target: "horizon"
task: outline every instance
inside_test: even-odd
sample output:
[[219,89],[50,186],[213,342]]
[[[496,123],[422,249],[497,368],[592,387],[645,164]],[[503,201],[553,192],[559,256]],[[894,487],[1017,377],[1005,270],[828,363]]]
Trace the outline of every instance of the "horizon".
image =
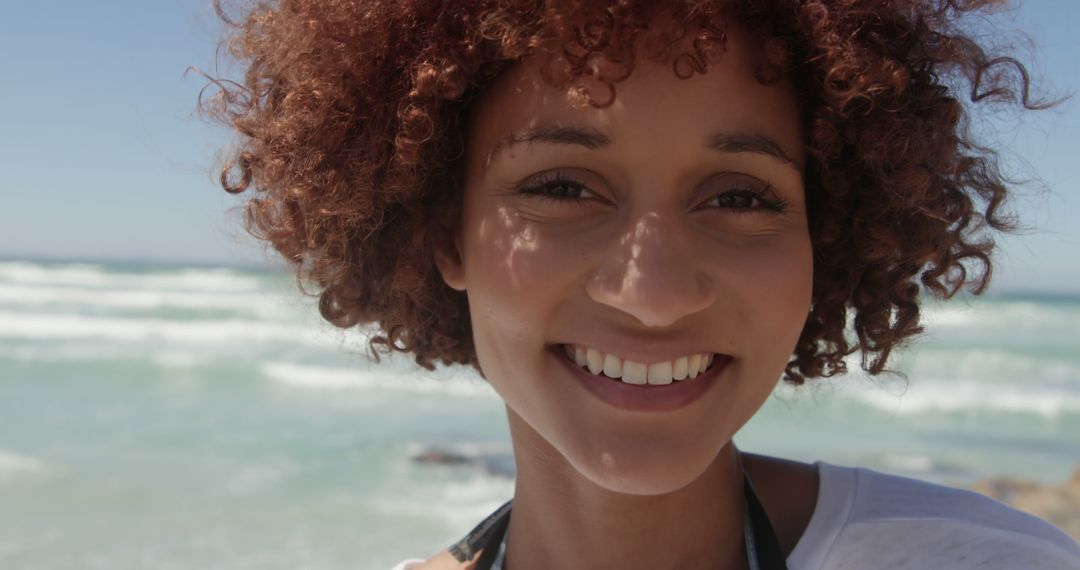
[[[121,0],[104,6],[82,3],[12,5],[0,25],[0,72],[12,82],[0,112],[6,135],[0,138],[0,193],[13,205],[0,211],[0,258],[110,261],[236,267],[280,267],[285,265],[241,229],[239,210],[249,194],[229,196],[218,185],[215,166],[233,139],[232,134],[197,117],[196,96],[206,81],[188,67],[216,71],[214,52],[222,29],[208,0],[149,5],[131,0]],[[994,290],[1080,292],[1080,225],[1071,222],[1080,217],[1080,163],[1074,156],[1080,136],[1080,44],[1070,24],[1080,19],[1080,1],[1011,2],[1007,11],[991,16],[994,41],[1014,45],[1014,54],[1030,68],[1036,100],[1066,99],[1052,110],[1022,113],[990,104],[972,122],[980,142],[999,149],[1004,173],[1027,182],[1017,185],[1011,203],[1025,229],[1014,234],[992,234],[1000,246],[994,257]],[[976,17],[971,29],[986,38],[985,22]]]

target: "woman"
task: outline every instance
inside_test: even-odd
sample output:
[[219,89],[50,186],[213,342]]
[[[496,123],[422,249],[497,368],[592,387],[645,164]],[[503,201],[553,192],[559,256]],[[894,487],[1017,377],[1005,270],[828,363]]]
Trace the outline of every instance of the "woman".
[[866,371],[883,372],[892,349],[919,332],[920,295],[950,297],[965,285],[978,294],[988,284],[992,246],[987,232],[1010,227],[1000,208],[1009,192],[992,155],[969,138],[959,88],[974,101],[1008,102],[1032,108],[1024,68],[1009,58],[992,58],[954,28],[963,13],[994,2],[836,1],[654,2],[337,2],[289,0],[256,8],[235,26],[229,51],[248,65],[243,86],[223,86],[214,111],[242,134],[241,147],[222,177],[227,191],[257,190],[248,205],[249,228],[294,264],[301,279],[318,284],[322,316],[341,327],[373,323],[372,352],[411,352],[419,365],[468,364],[477,368],[506,402],[517,467],[515,498],[459,543],[425,561],[404,561],[398,568],[794,568],[1080,568],[1080,547],[1051,525],[975,494],[860,469],[797,462],[740,452],[731,438],[759,409],[781,377],[794,384],[845,372],[845,357],[859,350]]

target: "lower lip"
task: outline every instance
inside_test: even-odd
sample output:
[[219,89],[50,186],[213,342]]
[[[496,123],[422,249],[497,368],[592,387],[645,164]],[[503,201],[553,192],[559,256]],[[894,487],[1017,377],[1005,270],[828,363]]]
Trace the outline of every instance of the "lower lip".
[[664,385],[637,385],[625,383],[619,380],[591,374],[586,370],[572,362],[562,353],[563,348],[558,346],[551,349],[555,357],[564,364],[578,381],[593,395],[611,406],[628,411],[659,412],[676,410],[689,405],[698,399],[713,385],[715,380],[727,367],[731,361],[730,357],[719,354],[715,356],[713,365],[704,373],[693,379],[677,381]]

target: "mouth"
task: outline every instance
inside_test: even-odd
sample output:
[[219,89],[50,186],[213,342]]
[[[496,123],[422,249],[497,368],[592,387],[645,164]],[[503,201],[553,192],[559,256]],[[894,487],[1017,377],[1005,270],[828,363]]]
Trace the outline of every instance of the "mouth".
[[732,356],[716,353],[689,354],[668,361],[644,363],[604,353],[586,346],[561,344],[551,346],[550,352],[563,364],[586,390],[601,401],[620,409],[647,412],[671,411],[688,405],[702,396],[716,381],[733,360]]
[[682,356],[671,360],[648,363],[640,362],[609,353],[605,353],[588,346],[563,344],[557,347],[567,359],[593,375],[633,385],[648,385],[657,386],[696,379],[700,375],[706,373],[713,364],[727,357],[716,353],[699,353]]

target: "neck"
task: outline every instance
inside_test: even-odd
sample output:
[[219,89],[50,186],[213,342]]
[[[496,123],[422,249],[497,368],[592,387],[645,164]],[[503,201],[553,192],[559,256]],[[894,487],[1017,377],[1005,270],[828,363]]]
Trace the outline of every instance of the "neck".
[[730,441],[700,476],[682,488],[662,495],[641,496],[610,491],[583,477],[554,449],[511,411],[510,421],[518,473],[513,510],[508,530],[507,570],[617,568],[630,570],[643,569],[741,569],[748,566],[744,550],[742,525],[744,506],[742,470],[735,446]]

